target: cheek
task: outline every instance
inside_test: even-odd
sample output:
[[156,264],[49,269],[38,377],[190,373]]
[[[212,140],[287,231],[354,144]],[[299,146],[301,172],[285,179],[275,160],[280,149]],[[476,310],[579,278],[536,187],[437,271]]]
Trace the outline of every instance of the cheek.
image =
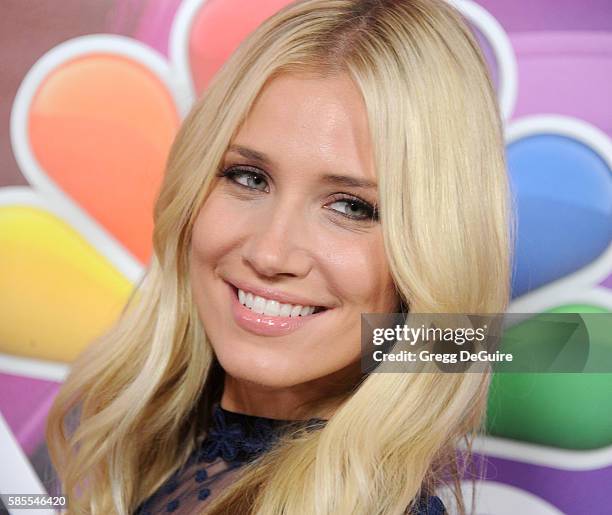
[[387,311],[394,308],[396,301],[396,293],[385,254],[381,235],[374,234],[369,238],[361,237],[345,242],[340,241],[328,242],[327,253],[330,266],[330,280],[335,286],[341,297],[353,304],[359,305],[364,309]]
[[229,227],[237,228],[243,226],[235,218],[236,209],[229,209],[227,200],[213,192],[201,209],[194,223],[191,242],[191,248],[192,258],[198,263],[208,263],[213,262],[228,252],[231,247],[235,245],[239,235],[234,232],[228,231]]

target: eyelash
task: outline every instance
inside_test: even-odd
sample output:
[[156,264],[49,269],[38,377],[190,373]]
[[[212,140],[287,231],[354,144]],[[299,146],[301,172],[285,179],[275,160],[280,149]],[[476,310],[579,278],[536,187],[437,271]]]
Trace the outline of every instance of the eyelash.
[[[358,222],[375,222],[379,220],[378,209],[369,203],[355,196],[338,193],[332,195],[333,201],[332,203],[344,201],[366,211],[367,215],[362,218],[348,215],[334,209],[330,210],[350,220]],[[262,179],[267,182],[265,175],[256,169],[249,167],[231,167],[220,171],[217,176],[225,179],[240,187],[250,190],[257,191],[263,191],[245,185],[238,182],[235,178],[240,175],[248,175],[252,178]]]

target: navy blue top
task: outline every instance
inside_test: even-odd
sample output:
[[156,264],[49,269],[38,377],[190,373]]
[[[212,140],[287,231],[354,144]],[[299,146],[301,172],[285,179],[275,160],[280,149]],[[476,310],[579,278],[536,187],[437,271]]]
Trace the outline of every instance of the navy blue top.
[[[323,427],[326,421],[319,419],[311,419],[307,421],[286,421],[232,412],[222,408],[218,402],[213,408],[213,415],[210,429],[198,444],[185,463],[175,471],[165,483],[148,499],[137,508],[133,515],[155,515],[171,513],[178,515],[185,515],[198,512],[204,508],[214,496],[231,483],[238,468],[255,458],[270,448],[283,431],[291,427],[312,430]],[[443,503],[437,496],[422,498],[410,515],[442,515],[446,513]]]

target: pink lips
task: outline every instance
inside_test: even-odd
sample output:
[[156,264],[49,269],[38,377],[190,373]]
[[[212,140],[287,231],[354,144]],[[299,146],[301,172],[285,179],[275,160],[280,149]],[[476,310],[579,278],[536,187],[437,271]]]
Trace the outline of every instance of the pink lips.
[[328,310],[323,311],[305,316],[291,317],[269,316],[257,313],[246,307],[239,302],[236,291],[232,286],[226,283],[230,294],[232,313],[237,324],[242,328],[257,335],[268,336],[279,336],[288,334],[295,331],[311,321],[326,313]]

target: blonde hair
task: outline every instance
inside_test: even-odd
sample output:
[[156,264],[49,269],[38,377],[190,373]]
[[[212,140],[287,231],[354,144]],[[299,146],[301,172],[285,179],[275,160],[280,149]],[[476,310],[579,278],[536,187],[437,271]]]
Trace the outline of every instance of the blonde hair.
[[[279,73],[348,74],[362,94],[369,121],[379,185],[379,208],[386,254],[398,293],[409,311],[425,313],[502,313],[508,304],[511,237],[508,192],[501,121],[495,96],[480,49],[460,14],[442,0],[308,0],[288,5],[249,36],[220,71],[185,120],[172,147],[162,188],[155,206],[154,253],[147,274],[130,299],[117,325],[78,358],[50,413],[47,433],[48,445],[65,492],[71,499],[70,513],[130,513],[188,457],[219,389],[222,375],[192,301],[188,270],[188,252],[193,222],[207,195],[226,149],[265,84]],[[456,450],[463,439],[467,444],[482,427],[490,373],[371,373],[345,395],[324,428],[287,437],[271,451],[245,467],[240,477],[211,503],[206,514],[401,514],[423,493],[432,495],[445,474],[452,476],[459,513],[465,510],[458,484],[462,466]],[[68,427],[69,414],[78,409],[79,421],[75,428]]]

